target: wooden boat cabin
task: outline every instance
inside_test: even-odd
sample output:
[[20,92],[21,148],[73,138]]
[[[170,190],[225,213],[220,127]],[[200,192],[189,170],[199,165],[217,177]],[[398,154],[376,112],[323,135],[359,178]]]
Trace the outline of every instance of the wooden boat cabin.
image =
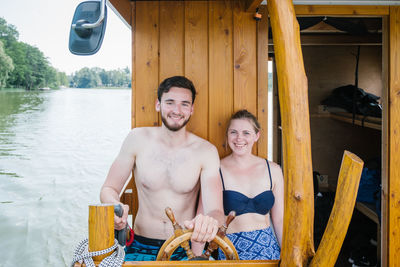
[[[281,266],[334,266],[354,210],[362,220],[376,223],[377,252],[381,266],[400,266],[400,36],[400,1],[360,0],[356,1],[330,0],[267,0],[149,1],[109,0],[108,4],[132,30],[132,127],[161,125],[161,120],[154,108],[156,97],[154,90],[164,78],[175,75],[185,75],[193,81],[198,91],[195,112],[187,129],[215,144],[222,158],[226,154],[224,132],[228,119],[234,111],[245,108],[257,115],[263,129],[254,153],[280,163],[283,167],[285,180],[285,212]],[[370,114],[354,115],[326,104],[334,89],[350,84],[380,98],[381,114],[375,117]],[[381,173],[381,217],[369,206],[355,201],[362,164],[354,154],[348,153],[342,158],[344,150],[349,150],[365,161],[374,158],[380,158],[378,169]],[[314,199],[313,188],[313,170],[320,173],[319,190],[336,192],[336,199],[324,237],[315,253],[313,238]],[[130,204],[134,216],[137,209],[134,180],[132,178],[122,197],[124,202]],[[277,261],[235,261],[228,265],[278,266]],[[147,266],[160,265],[157,261],[124,264]],[[204,265],[204,263],[174,262],[172,265]],[[228,264],[216,261],[207,265]]]

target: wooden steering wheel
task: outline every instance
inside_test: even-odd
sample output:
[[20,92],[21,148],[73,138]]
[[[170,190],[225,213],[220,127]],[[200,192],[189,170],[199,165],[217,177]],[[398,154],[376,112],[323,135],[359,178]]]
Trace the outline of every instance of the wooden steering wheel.
[[174,234],[167,240],[163,244],[158,253],[156,260],[159,261],[163,261],[170,260],[170,257],[179,246],[183,247],[185,250],[189,260],[208,260],[212,252],[219,247],[225,255],[227,260],[239,260],[238,254],[234,246],[230,240],[226,236],[226,230],[230,223],[235,217],[235,212],[233,211],[230,212],[227,218],[226,224],[221,226],[218,231],[214,239],[210,242],[206,251],[199,257],[195,257],[189,246],[189,241],[192,235],[193,230],[183,229],[176,221],[173,213],[170,207],[166,207],[165,211],[168,217],[171,221],[173,225],[174,229]]

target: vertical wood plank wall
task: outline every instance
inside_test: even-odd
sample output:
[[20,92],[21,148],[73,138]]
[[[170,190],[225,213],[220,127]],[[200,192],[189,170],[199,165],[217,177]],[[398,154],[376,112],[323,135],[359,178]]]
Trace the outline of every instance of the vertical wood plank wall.
[[191,119],[190,130],[199,136],[206,139],[208,138],[209,96],[209,73],[208,68],[209,64],[208,47],[208,32],[204,30],[208,28],[208,2],[193,1],[185,3],[185,32],[184,34],[185,38],[184,42],[185,46],[185,67],[184,72],[186,76],[190,77],[196,87],[197,91],[194,114]]
[[226,127],[227,120],[232,113],[233,109],[233,49],[232,45],[233,39],[232,2],[228,1],[213,1],[209,3],[209,28],[204,30],[209,30],[209,58],[210,62],[209,67],[209,111],[208,138],[217,148],[220,154],[225,154],[224,143],[224,130]]
[[157,126],[159,122],[157,111],[155,113],[156,90],[159,83],[160,69],[159,46],[160,43],[159,24],[160,19],[159,14],[159,1],[145,2],[138,1],[136,5],[134,17],[135,17],[135,27],[134,38],[135,40],[133,53],[135,57],[135,64],[133,71],[136,78],[135,82],[136,88],[132,88],[135,94],[135,103],[131,106],[135,111],[135,115],[134,119],[135,123],[134,127],[147,126]]
[[[263,122],[262,129],[263,133],[268,133],[268,123],[269,125],[268,116],[268,76],[262,73],[268,73],[268,29],[269,27],[267,19],[262,19],[262,20],[258,22],[257,31],[257,58],[258,56],[257,65],[257,73],[262,75],[257,75],[258,79],[257,84],[258,89],[257,100],[257,105],[258,109],[257,112],[259,121]],[[258,143],[258,155],[267,158],[268,152],[268,135],[264,134],[259,137]],[[267,7],[262,5],[259,9],[259,12],[262,16],[262,18],[267,18],[268,16]]]
[[196,98],[194,113],[188,126],[188,130],[208,140],[216,146],[221,157],[229,153],[225,148],[225,130],[228,120],[232,113],[244,107],[257,116],[263,129],[260,142],[261,147],[253,149],[255,153],[263,157],[267,157],[267,93],[268,87],[267,58],[268,52],[267,37],[268,25],[266,16],[259,22],[254,21],[252,13],[244,12],[245,8],[241,1],[139,1],[132,3],[133,59],[133,92],[135,96],[133,100],[133,127],[150,126],[160,125],[159,116],[155,110],[156,92],[159,83],[165,78],[176,75],[184,75],[193,81],[198,91]]
[[389,50],[390,55],[389,70],[389,145],[389,173],[387,199],[388,197],[388,214],[385,216],[388,223],[387,236],[383,238],[387,245],[388,261],[386,266],[400,266],[399,256],[400,246],[400,178],[400,105],[400,20],[400,7],[396,6],[391,6],[390,10],[389,33],[390,31]]

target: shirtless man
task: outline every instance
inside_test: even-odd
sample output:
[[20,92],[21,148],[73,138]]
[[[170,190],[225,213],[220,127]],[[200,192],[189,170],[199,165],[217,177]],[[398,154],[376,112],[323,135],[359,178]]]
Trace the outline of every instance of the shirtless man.
[[[134,128],[127,136],[117,157],[111,167],[100,194],[101,202],[106,203],[120,203],[119,195],[133,168],[139,202],[138,212],[134,223],[135,239],[134,243],[126,249],[127,253],[125,260],[154,260],[157,252],[162,243],[173,234],[173,226],[165,214],[165,207],[171,207],[178,222],[184,222],[185,227],[194,230],[192,237],[192,249],[195,255],[201,254],[205,242],[211,241],[215,236],[218,228],[223,222],[224,218],[222,200],[222,187],[218,172],[220,163],[217,150],[211,143],[187,131],[186,125],[192,114],[196,91],[191,81],[180,75],[163,80],[158,89],[158,99],[155,106],[157,111],[161,112],[162,126]],[[115,217],[115,229],[122,229],[126,224],[129,206],[124,205],[124,214],[122,218]],[[176,251],[171,259],[181,260],[185,255],[182,249]],[[200,200],[196,206],[198,195]]]

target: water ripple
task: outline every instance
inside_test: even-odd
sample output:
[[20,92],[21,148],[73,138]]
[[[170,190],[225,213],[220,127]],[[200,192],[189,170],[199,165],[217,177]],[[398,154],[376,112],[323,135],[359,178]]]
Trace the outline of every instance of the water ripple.
[[0,251],[8,251],[0,255],[0,266],[69,266],[76,244],[87,236],[88,212],[88,204],[99,203],[99,192],[112,162],[130,128],[130,90],[89,90],[67,89],[48,92],[36,92],[16,91],[8,92],[0,91],[0,241]]

